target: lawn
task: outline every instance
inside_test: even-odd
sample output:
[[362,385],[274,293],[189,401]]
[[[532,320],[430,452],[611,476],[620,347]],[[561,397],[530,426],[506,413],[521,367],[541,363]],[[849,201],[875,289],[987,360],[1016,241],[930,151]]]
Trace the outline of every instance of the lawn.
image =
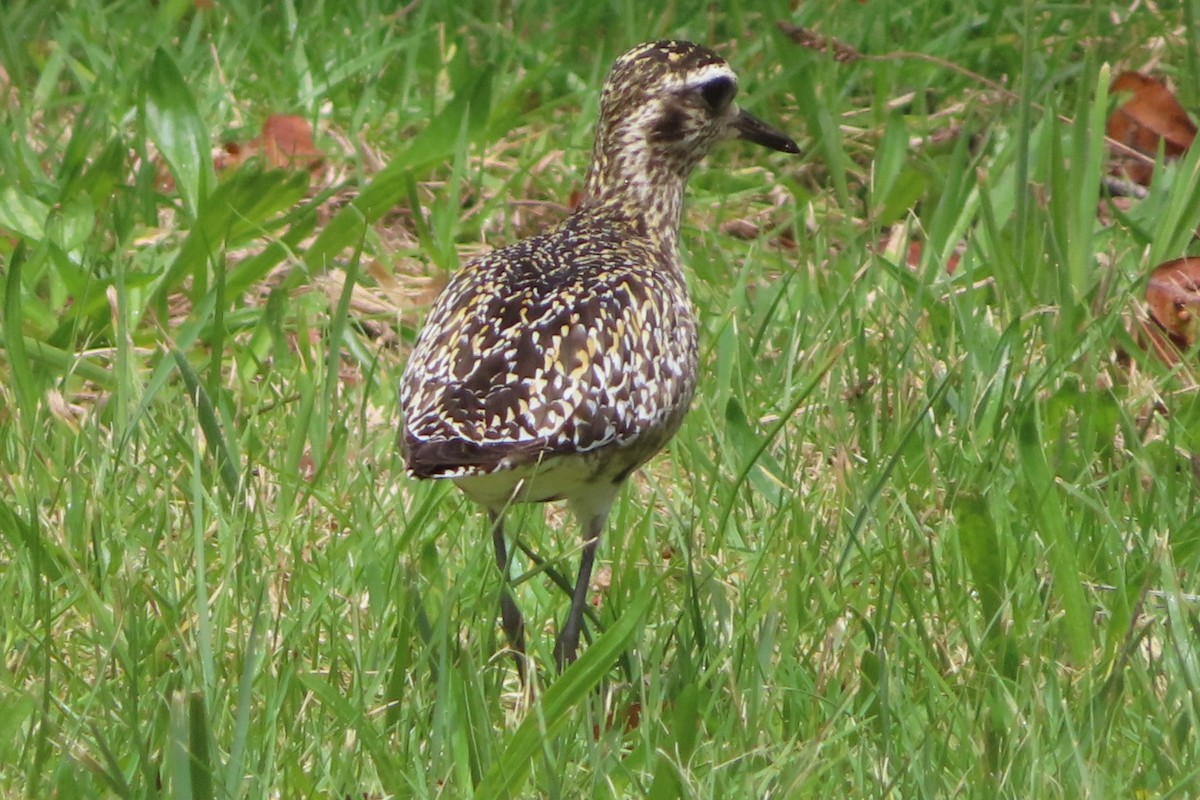
[[[1200,105],[1197,3],[828,2],[608,3],[246,0],[4,0],[0,23],[0,797],[1186,798],[1200,796],[1200,413],[1195,352],[1165,364],[1137,335],[1149,270],[1190,250],[1200,221],[1200,154],[1158,167],[1144,197],[1113,197],[1103,188],[1113,155],[1103,139],[1113,77],[1131,68],[1168,80],[1186,109]],[[705,42],[740,74],[739,103],[796,138],[801,157],[728,142],[701,165],[690,184],[681,237],[701,331],[702,384],[681,433],[622,493],[599,550],[591,644],[561,676],[550,656],[581,546],[575,523],[556,505],[515,508],[507,528],[521,540],[516,595],[528,621],[536,695],[523,695],[497,619],[498,575],[484,516],[449,485],[406,478],[397,447],[397,381],[432,296],[463,261],[564,219],[586,170],[602,78],[615,57],[638,41],[669,37]],[[280,161],[272,114],[315,132],[309,157]]]

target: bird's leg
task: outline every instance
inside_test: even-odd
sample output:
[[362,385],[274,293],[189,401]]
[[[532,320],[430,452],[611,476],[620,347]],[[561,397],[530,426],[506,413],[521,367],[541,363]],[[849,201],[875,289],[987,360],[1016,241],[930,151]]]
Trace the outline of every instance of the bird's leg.
[[581,632],[592,570],[599,540],[605,521],[606,513],[601,513],[591,517],[585,525],[584,533],[585,537],[580,568],[572,596],[572,600],[566,621],[557,639],[554,651],[555,662],[560,672],[575,660]]
[[504,537],[502,515],[498,512],[489,512],[491,517],[493,538],[497,564],[501,573],[502,582],[500,592],[500,598],[502,626],[516,662],[520,680],[524,686],[526,678],[526,655],[523,617],[512,594],[510,584],[510,565]]

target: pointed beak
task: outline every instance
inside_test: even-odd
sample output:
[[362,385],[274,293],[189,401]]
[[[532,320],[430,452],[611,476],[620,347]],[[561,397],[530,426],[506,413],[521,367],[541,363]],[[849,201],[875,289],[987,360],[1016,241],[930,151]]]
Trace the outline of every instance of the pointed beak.
[[800,149],[795,142],[781,131],[765,123],[745,110],[739,109],[737,117],[733,124],[737,137],[777,151],[795,154],[800,153]]

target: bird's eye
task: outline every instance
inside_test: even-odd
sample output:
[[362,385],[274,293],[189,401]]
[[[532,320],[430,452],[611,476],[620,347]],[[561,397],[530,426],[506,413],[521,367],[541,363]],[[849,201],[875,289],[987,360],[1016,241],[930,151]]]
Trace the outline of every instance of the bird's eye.
[[736,93],[737,87],[733,80],[728,77],[717,77],[705,83],[699,87],[699,91],[704,101],[714,114],[719,114],[727,108]]

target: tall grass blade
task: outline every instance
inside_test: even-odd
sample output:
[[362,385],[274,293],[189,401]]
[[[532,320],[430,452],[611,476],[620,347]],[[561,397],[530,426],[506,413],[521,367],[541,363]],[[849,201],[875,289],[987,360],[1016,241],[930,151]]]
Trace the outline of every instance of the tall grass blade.
[[23,334],[22,304],[24,295],[22,284],[22,269],[27,259],[27,248],[23,239],[18,244],[10,257],[5,285],[3,330],[5,347],[4,354],[9,365],[12,385],[16,395],[17,404],[28,430],[32,430],[36,418],[40,392],[30,364]]
[[172,350],[172,356],[187,389],[188,396],[192,401],[196,410],[199,423],[209,449],[213,452],[220,477],[226,491],[231,498],[238,498],[241,485],[237,461],[232,453],[214,405],[195,371],[187,361],[185,356],[177,350]]
[[520,796],[533,758],[546,741],[556,736],[574,717],[570,710],[582,703],[610,670],[641,626],[643,619],[656,597],[656,584],[642,586],[639,594],[616,622],[587,648],[575,663],[566,669],[545,692],[526,717],[478,786],[476,796],[488,800]]
[[147,134],[162,155],[171,171],[189,216],[195,220],[212,180],[212,171],[208,131],[200,116],[194,95],[171,55],[166,50],[158,49],[147,71],[143,88],[142,111]]

